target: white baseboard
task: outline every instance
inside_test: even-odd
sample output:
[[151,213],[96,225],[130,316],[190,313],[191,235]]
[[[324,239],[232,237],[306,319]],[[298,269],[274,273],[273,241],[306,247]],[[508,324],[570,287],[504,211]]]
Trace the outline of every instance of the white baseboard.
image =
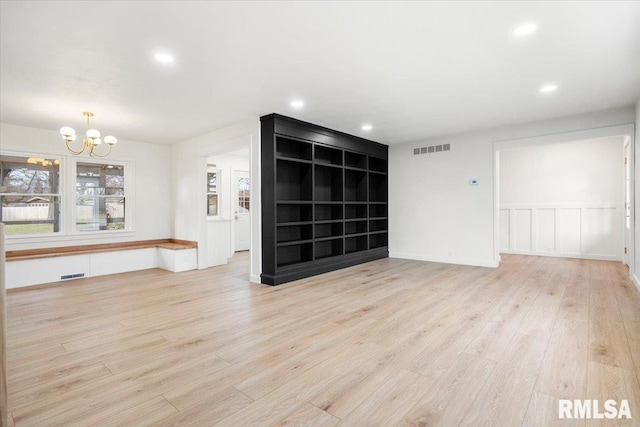
[[615,256],[605,255],[574,254],[551,253],[547,252],[520,251],[514,250],[508,250],[500,250],[500,253],[505,254],[523,255],[532,256],[560,257],[561,258],[584,259],[593,260],[616,261],[622,262],[621,258]]
[[250,276],[250,282],[253,283],[257,284],[261,284],[261,282],[260,277],[252,274]]
[[441,257],[418,254],[413,254],[397,252],[390,252],[389,257],[394,258],[406,259],[424,261],[442,263],[462,265],[476,266],[493,268],[497,268],[499,264],[498,262],[492,261],[468,259],[457,258]]
[[640,280],[635,274],[633,275],[632,276],[632,280],[634,284],[640,293]]

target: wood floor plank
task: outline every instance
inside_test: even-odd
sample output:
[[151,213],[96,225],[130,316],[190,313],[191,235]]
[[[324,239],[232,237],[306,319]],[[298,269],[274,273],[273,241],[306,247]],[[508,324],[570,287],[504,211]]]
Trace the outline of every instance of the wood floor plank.
[[615,295],[612,291],[602,292],[600,290],[597,292],[592,292],[590,300],[590,319],[589,323],[590,341],[590,360],[596,362],[618,367],[629,370],[633,370],[634,365],[632,359],[626,333],[623,325],[623,321]]
[[563,418],[559,418],[558,405],[559,407],[558,398],[542,392],[534,391],[528,408],[526,414],[522,427],[585,427],[586,420],[576,418],[569,419]]
[[529,405],[532,393],[547,345],[547,341],[527,335],[515,335],[512,344],[498,364],[492,376],[487,380],[478,396],[473,402],[460,426],[514,426],[522,424]]
[[354,410],[371,395],[372,391],[377,389],[394,374],[404,368],[410,360],[414,358],[431,341],[431,336],[426,330],[422,330],[397,337],[397,342],[393,347],[381,349],[378,353],[364,354],[358,361],[357,365],[353,367],[343,366],[340,374],[313,396],[309,401],[316,406],[339,418],[343,419]]
[[588,342],[588,323],[583,321],[575,321],[560,319],[556,324],[550,340],[536,384],[535,390],[564,399],[586,399],[587,384]]
[[558,313],[558,318],[562,319],[571,320],[584,321],[588,322],[589,318],[590,296],[590,292],[586,288],[578,286],[567,286],[563,295]]
[[348,426],[362,425],[375,426],[386,426],[398,424],[415,403],[424,395],[433,384],[433,380],[409,371],[401,370],[397,375],[393,376],[352,412],[347,417],[343,419],[339,425]]
[[202,389],[196,398],[179,398],[168,400],[171,404],[179,410],[179,413],[163,419],[161,423],[164,426],[201,426],[212,425],[218,420],[223,419],[237,412],[253,403],[253,400],[232,387],[223,390],[207,388]]
[[609,365],[596,362],[590,362],[588,372],[588,394],[591,399],[597,399],[600,403],[601,412],[606,400],[610,399],[615,400],[619,409],[622,400],[627,400],[632,417],[631,419],[623,418],[611,420],[605,419],[588,419],[586,423],[587,427],[596,426],[637,426],[640,418],[640,386],[634,373],[625,369]]
[[495,361],[499,360],[511,342],[512,339],[520,328],[521,324],[528,312],[532,309],[534,301],[543,290],[529,281],[525,281],[522,286],[515,290],[512,296],[497,310],[495,315],[481,331],[473,338],[465,349],[465,352],[486,358]]
[[449,426],[458,425],[496,366],[495,362],[463,353],[459,355],[454,364],[429,388],[425,394],[407,414],[400,425],[409,426],[427,426],[436,425]]
[[557,398],[599,398],[628,396],[636,409],[640,386],[640,296],[621,263],[511,255],[506,255],[497,269],[387,258],[275,287],[248,284],[248,253],[240,253],[227,266],[177,273],[156,269],[86,279],[8,294],[7,354],[10,422],[18,426],[103,425],[222,426],[329,425],[556,425]]
[[307,426],[322,427],[329,427],[337,425],[341,420],[310,404],[307,404],[277,424],[276,427],[288,427],[292,426],[299,427]]
[[179,412],[170,403],[160,396],[134,406],[123,405],[118,407],[113,407],[109,414],[101,413],[94,413],[85,417],[77,423],[68,423],[65,425],[78,427],[87,426],[113,427],[120,426],[138,426],[142,427],[159,425]]

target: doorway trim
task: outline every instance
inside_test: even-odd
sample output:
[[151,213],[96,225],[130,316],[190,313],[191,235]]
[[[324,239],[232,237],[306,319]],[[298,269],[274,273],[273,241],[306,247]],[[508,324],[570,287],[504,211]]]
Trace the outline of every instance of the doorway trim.
[[554,134],[499,141],[494,142],[494,154],[493,158],[494,182],[494,261],[498,266],[500,259],[500,232],[499,155],[501,151],[533,146],[592,139],[621,136],[630,138],[630,187],[631,196],[630,205],[631,215],[630,234],[628,253],[630,262],[629,267],[630,277],[635,281],[635,142],[634,138],[635,128],[634,124],[619,125]]

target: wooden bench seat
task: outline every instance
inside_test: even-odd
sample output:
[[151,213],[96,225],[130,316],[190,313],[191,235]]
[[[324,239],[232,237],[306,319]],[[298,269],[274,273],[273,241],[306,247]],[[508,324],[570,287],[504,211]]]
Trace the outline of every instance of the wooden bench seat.
[[118,251],[151,248],[155,247],[173,250],[181,250],[197,248],[197,242],[173,239],[158,239],[154,240],[112,243],[87,245],[21,250],[6,251],[6,262],[21,260],[37,259],[76,255]]

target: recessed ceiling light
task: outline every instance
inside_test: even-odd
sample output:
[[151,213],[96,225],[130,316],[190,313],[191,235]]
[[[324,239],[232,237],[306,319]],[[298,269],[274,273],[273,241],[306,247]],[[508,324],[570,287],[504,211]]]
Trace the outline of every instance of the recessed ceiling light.
[[512,32],[513,36],[518,37],[522,37],[531,34],[535,31],[537,27],[535,24],[529,23],[530,24],[525,24],[518,27]]
[[291,107],[296,108],[298,109],[303,107],[304,106],[304,102],[302,100],[296,99],[297,100],[292,100],[290,103]]
[[154,56],[155,59],[160,62],[165,63],[170,63],[174,61],[174,57],[166,53],[156,53]]
[[558,88],[558,86],[554,84],[551,84],[540,87],[540,91],[542,93],[548,93],[556,91]]
[[371,124],[363,124],[361,128],[364,131],[369,131],[373,129],[371,128],[373,128]]

